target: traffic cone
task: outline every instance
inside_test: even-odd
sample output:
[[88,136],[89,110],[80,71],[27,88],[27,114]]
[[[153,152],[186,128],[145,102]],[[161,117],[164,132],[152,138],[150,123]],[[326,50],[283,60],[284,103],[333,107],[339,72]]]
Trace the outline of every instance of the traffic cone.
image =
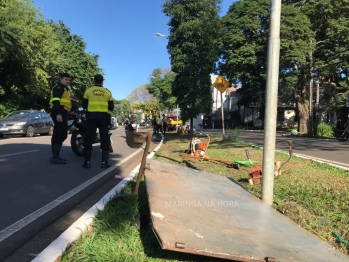
[[136,131],[134,132],[139,132],[139,127],[140,126],[136,125]]

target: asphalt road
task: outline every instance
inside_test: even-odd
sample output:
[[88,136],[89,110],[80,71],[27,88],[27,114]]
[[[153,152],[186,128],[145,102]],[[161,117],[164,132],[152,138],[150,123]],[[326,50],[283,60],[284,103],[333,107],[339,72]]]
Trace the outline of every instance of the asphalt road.
[[[338,142],[335,138],[331,139],[317,138],[311,138],[296,136],[291,136],[285,133],[281,132],[277,132],[276,138],[275,145],[276,150],[284,151],[288,154],[288,143],[287,141],[291,140],[292,144],[293,154],[299,156],[305,157],[339,166],[345,169],[349,169],[349,141],[343,142]],[[243,131],[238,135],[238,139],[243,141],[254,145],[260,147],[264,146],[264,131]],[[218,135],[222,133],[222,130],[203,130],[205,133]],[[282,136],[283,133],[286,136]]]
[[[128,147],[125,141],[125,135],[123,127],[112,131],[112,136],[114,152],[110,154],[110,163],[112,167],[106,170],[100,168],[101,162],[101,155],[98,144],[94,145],[91,162],[92,169],[82,169],[83,158],[75,155],[70,147],[70,134],[62,146],[61,156],[67,159],[67,165],[53,165],[48,162],[51,153],[50,142],[51,136],[36,136],[31,138],[21,137],[7,137],[0,139],[0,262],[12,252],[32,238],[63,215],[77,207],[78,211],[65,218],[58,227],[55,234],[50,231],[40,239],[41,245],[46,245],[67,228],[69,223],[88,209],[120,181],[113,176],[122,175],[131,171],[140,161],[143,150],[132,149]],[[21,258],[20,261],[30,261],[29,256],[25,259]],[[82,204],[87,200],[91,204]],[[41,251],[39,247],[37,253]],[[17,257],[14,261],[19,261]]]

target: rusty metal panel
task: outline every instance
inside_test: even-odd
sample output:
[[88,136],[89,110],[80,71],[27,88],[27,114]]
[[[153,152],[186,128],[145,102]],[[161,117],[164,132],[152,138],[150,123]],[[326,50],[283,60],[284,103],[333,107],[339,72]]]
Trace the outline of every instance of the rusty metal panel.
[[234,181],[225,177],[165,163],[149,159],[146,163],[150,165],[145,171],[146,186],[153,225],[153,229],[163,249],[241,261],[337,261],[349,261],[349,257],[332,248],[329,244],[301,227],[285,216],[281,214],[251,194]]

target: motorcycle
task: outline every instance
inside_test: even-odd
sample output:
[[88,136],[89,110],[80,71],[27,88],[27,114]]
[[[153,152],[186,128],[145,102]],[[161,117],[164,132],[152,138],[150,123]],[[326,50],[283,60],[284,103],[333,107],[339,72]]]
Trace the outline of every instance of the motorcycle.
[[128,119],[126,119],[125,122],[125,131],[126,137],[129,132],[134,132],[135,130],[133,126],[131,125],[136,123],[135,122],[135,121]]
[[[70,130],[71,134],[71,147],[74,153],[78,156],[84,156],[84,140],[86,132],[86,113],[84,109],[80,107],[75,111],[68,114],[68,121],[73,118],[73,121]],[[109,133],[110,141],[109,150],[112,154],[113,151],[111,135],[110,129],[112,129],[112,123],[110,123],[109,130],[108,135]],[[94,137],[93,144],[98,143],[100,143],[100,136],[98,128]]]
[[344,129],[343,133],[340,134],[340,132],[336,137],[336,139],[341,142],[344,142],[348,140],[349,138],[349,123],[347,123],[344,125],[345,131]]

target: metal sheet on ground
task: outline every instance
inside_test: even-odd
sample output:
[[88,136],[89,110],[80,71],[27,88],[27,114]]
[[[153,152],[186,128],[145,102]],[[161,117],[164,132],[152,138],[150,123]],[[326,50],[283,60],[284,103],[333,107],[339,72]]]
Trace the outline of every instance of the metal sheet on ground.
[[349,257],[336,250],[326,242],[304,229],[251,194],[234,181],[229,178],[192,169],[153,160],[147,160],[147,167],[145,173],[147,191],[154,231],[163,249],[241,261],[267,261],[290,261],[348,261]]

